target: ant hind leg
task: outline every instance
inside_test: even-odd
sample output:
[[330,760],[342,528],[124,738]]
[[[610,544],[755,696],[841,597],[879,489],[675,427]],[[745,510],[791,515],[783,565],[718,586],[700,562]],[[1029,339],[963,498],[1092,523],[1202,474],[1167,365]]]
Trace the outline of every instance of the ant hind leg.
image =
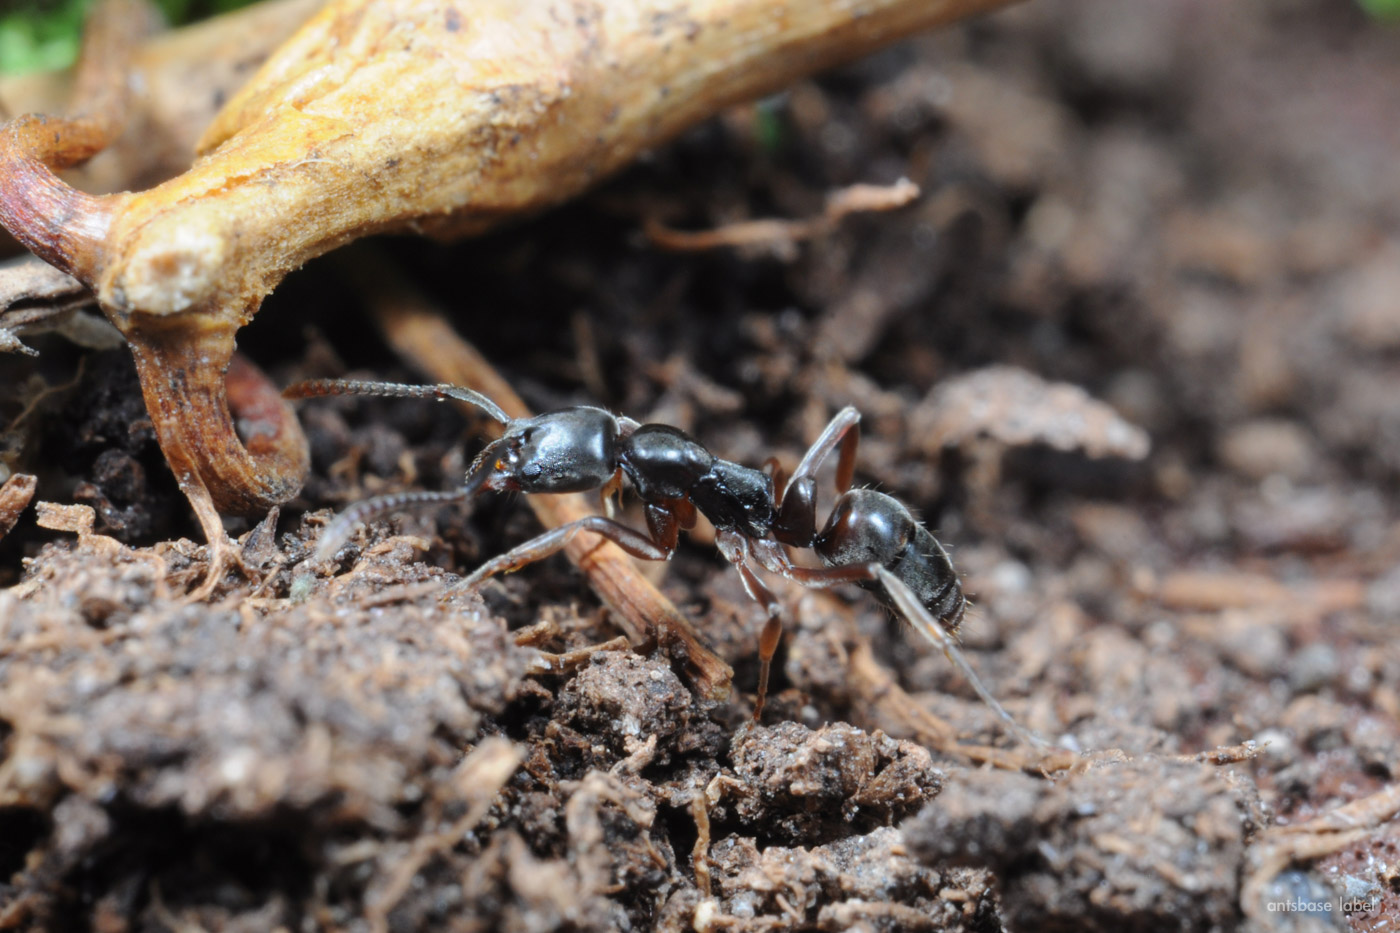
[[789,490],[798,481],[817,472],[831,452],[839,446],[837,477],[837,492],[842,493],[850,488],[853,478],[855,458],[858,446],[860,414],[853,406],[847,406],[835,415],[818,438],[811,446],[788,481]]
[[875,575],[867,564],[854,564],[817,567],[805,567],[794,564],[780,543],[774,540],[760,539],[750,542],[751,550],[754,557],[765,570],[809,588],[831,588],[852,583],[860,583],[875,580]]
[[1029,732],[1008,713],[980,680],[956,642],[919,601],[905,583],[885,568],[876,566],[873,572],[888,594],[900,616],[944,653],[945,657],[960,671],[982,701],[994,712],[1016,739],[1028,746],[1039,748],[1049,747],[1045,741]]
[[816,535],[816,495],[815,474],[833,450],[839,449],[836,481],[838,495],[850,489],[853,478],[856,452],[858,447],[860,413],[853,407],[848,406],[836,414],[806,453],[793,474],[780,485],[775,474],[774,503],[778,516],[773,528],[774,536],[783,543],[798,547],[811,547]]

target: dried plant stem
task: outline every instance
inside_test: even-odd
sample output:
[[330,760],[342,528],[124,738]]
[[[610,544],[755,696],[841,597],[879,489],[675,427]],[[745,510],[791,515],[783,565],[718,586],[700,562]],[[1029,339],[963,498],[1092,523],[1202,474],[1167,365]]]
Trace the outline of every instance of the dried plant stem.
[[[156,316],[115,316],[103,305],[131,345],[146,404],[166,458],[192,506],[211,549],[210,574],[195,596],[207,597],[234,556],[220,522],[220,512],[257,513],[285,501],[298,491],[309,467],[308,452],[295,415],[257,368],[233,355],[235,328],[226,320],[211,316],[172,320]],[[0,162],[8,171],[0,190],[0,222],[40,257],[92,287],[105,254],[105,238],[113,215],[132,195],[89,196],[60,182],[51,169],[80,164],[106,147],[125,125],[131,88],[131,63],[140,39],[158,23],[154,13],[144,0],[109,0],[98,5],[89,21],[74,90],[74,117],[25,116],[0,127]],[[234,428],[235,421],[253,429],[246,445]]]
[[908,179],[901,179],[893,185],[883,186],[858,184],[832,192],[821,215],[803,220],[759,219],[738,222],[709,230],[687,231],[666,227],[653,219],[646,223],[645,232],[649,240],[659,248],[679,252],[711,250],[721,248],[765,247],[780,255],[786,255],[798,242],[830,233],[849,214],[895,210],[909,204],[919,197],[920,188]]
[[[512,418],[530,417],[532,412],[513,389],[475,348],[457,333],[439,310],[408,284],[398,272],[361,249],[342,266],[368,300],[376,322],[393,351],[436,381],[465,386],[488,395]],[[709,649],[682,613],[639,572],[631,558],[615,545],[591,534],[580,535],[564,552],[583,571],[597,595],[614,613],[633,645],[659,644],[670,656],[684,663],[691,680],[706,696],[726,696],[733,669]],[[555,528],[597,512],[582,494],[529,496],[527,500],[544,527]]]

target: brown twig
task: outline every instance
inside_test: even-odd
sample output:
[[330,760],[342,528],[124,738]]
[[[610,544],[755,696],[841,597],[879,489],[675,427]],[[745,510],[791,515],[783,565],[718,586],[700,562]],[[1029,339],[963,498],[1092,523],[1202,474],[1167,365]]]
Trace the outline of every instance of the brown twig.
[[619,637],[600,643],[586,646],[561,653],[540,652],[538,657],[530,661],[526,667],[526,672],[533,675],[570,673],[588,662],[595,655],[601,652],[626,650],[630,646],[627,638]]
[[1166,576],[1150,592],[1163,607],[1178,610],[1214,611],[1258,607],[1281,608],[1313,618],[1333,612],[1360,608],[1366,601],[1366,584],[1357,579],[1331,579],[1304,585],[1291,585],[1266,575],[1231,570],[1227,571],[1177,571]]
[[[514,419],[532,415],[524,401],[477,350],[457,334],[441,312],[388,265],[366,251],[360,251],[341,265],[367,299],[379,328],[394,351],[433,380],[464,386],[486,394]],[[633,645],[659,644],[670,656],[685,664],[693,683],[705,694],[716,698],[726,696],[733,670],[707,646],[681,612],[643,576],[622,549],[592,534],[578,536],[566,549],[567,557],[583,571],[595,592],[615,615]],[[582,494],[530,496],[528,502],[542,524],[551,529],[597,512]]]
[[654,245],[670,251],[700,251],[729,247],[733,248],[763,246],[782,254],[790,253],[796,243],[829,233],[837,227],[844,218],[853,213],[896,210],[913,202],[920,194],[919,187],[907,179],[901,179],[894,184],[886,186],[858,184],[833,192],[828,198],[824,211],[816,217],[803,220],[762,219],[743,221],[708,230],[683,231],[670,228],[651,218],[645,225],[645,234]]
[[690,811],[696,826],[696,837],[691,854],[691,861],[697,887],[703,898],[711,898],[712,881],[709,863],[709,853],[711,842],[711,826],[709,816],[707,796],[701,789],[695,788],[690,799]]

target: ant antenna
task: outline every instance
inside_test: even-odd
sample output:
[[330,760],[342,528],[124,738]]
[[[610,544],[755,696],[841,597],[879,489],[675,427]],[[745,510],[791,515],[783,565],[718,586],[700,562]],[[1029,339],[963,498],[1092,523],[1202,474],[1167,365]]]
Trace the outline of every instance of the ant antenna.
[[423,398],[441,401],[450,400],[462,401],[472,405],[497,422],[508,426],[513,420],[497,404],[483,394],[467,388],[448,384],[423,385],[340,379],[313,379],[294,384],[283,390],[282,397],[289,399],[300,399],[333,396],[359,396]]
[[[312,560],[319,562],[329,561],[351,535],[357,525],[396,511],[429,504],[447,504],[470,499],[483,487],[489,473],[474,464],[462,488],[449,491],[415,491],[382,495],[352,505],[334,519],[321,534]],[[285,399],[299,399],[333,396],[357,396],[419,398],[442,401],[451,400],[466,402],[501,424],[508,425],[514,421],[497,404],[483,394],[467,388],[449,384],[423,385],[340,379],[312,379],[290,385],[281,392]]]
[[312,558],[316,564],[330,560],[351,535],[358,524],[370,521],[389,513],[428,504],[447,504],[471,498],[477,490],[472,487],[447,491],[413,491],[383,495],[358,502],[337,516],[322,532]]

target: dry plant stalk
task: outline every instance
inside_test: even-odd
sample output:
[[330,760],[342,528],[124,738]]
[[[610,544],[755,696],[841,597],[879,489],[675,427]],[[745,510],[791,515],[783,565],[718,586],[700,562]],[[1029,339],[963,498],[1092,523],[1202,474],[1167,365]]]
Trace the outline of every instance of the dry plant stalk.
[[841,189],[829,195],[822,215],[804,220],[765,219],[742,221],[709,230],[686,231],[669,228],[654,220],[647,223],[645,232],[649,240],[660,248],[673,251],[699,251],[723,248],[765,247],[780,258],[789,259],[795,256],[795,243],[828,233],[836,228],[844,218],[854,213],[890,211],[909,205],[920,196],[920,188],[908,179],[901,179],[893,185],[885,186],[858,184]]
[[[112,138],[120,122],[122,94],[93,95],[87,117],[65,120],[21,118],[0,129],[0,222],[29,248],[90,286],[132,348],[160,444],[213,543],[224,541],[216,510],[258,513],[296,494],[306,470],[305,444],[291,414],[248,367],[229,371],[236,333],[288,271],[341,244],[374,231],[414,231],[456,237],[561,201],[728,104],[766,93],[822,68],[860,56],[908,34],[1004,5],[1000,0],[332,0],[279,49],[209,127],[198,147],[203,155],[186,173],[147,191],[94,197],[64,186],[49,170],[87,159]],[[125,88],[114,63],[131,44],[132,0],[117,0],[86,52],[107,89]],[[229,405],[253,412],[254,433],[245,446],[236,432]]]

